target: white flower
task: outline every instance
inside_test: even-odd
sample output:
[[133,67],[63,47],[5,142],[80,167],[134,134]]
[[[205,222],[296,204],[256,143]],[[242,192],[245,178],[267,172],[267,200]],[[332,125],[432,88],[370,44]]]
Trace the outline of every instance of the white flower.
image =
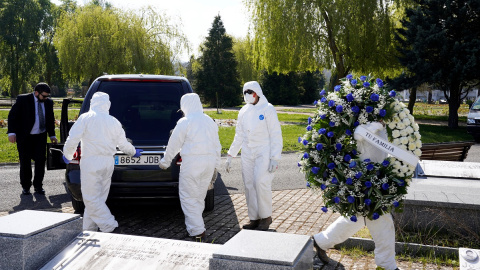
[[413,127],[414,131],[418,131],[419,129],[419,127],[417,123],[414,123]]
[[399,145],[400,143],[400,139],[396,138],[397,139],[394,139],[392,143],[396,145]]
[[405,128],[405,124],[404,126],[403,122],[398,122],[397,124],[397,128],[401,130],[403,130]]
[[404,137],[401,137],[400,140],[401,144],[406,145],[408,142],[408,138]]
[[399,130],[393,130],[392,134],[393,138],[397,138],[401,135],[400,134]]
[[394,128],[395,130],[396,124],[396,123],[392,121],[393,122],[391,122],[388,124],[389,128],[393,130]]
[[422,144],[420,140],[418,140],[414,143],[416,143],[417,148],[421,148],[422,146]]
[[416,149],[416,144],[412,142],[413,143],[409,143],[408,148],[411,152],[412,151]]
[[407,126],[409,126],[411,123],[409,119],[407,118],[405,118],[401,121]]
[[420,157],[422,153],[420,149],[416,148],[418,149],[414,150],[414,154],[419,157]]

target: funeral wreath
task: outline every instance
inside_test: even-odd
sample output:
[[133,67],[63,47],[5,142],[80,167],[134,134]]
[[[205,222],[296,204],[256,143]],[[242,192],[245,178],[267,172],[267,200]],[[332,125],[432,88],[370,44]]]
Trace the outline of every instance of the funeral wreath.
[[305,174],[308,186],[315,190],[321,190],[325,206],[321,209],[326,212],[330,209],[337,212],[355,222],[358,216],[363,216],[373,220],[378,219],[381,215],[394,211],[401,211],[403,206],[403,198],[406,192],[415,169],[414,165],[394,156],[390,155],[380,163],[373,162],[369,159],[361,160],[354,134],[355,129],[360,125],[375,122],[383,123],[388,133],[387,149],[392,149],[396,148],[416,158],[422,155],[420,149],[422,145],[418,126],[409,111],[404,104],[395,99],[395,91],[387,91],[382,80],[362,76],[355,80],[351,74],[346,77],[341,80],[341,85],[334,86],[334,92],[320,91],[321,99],[314,102],[317,109],[313,117],[308,119],[308,123],[305,134],[298,138],[302,150],[298,165]]

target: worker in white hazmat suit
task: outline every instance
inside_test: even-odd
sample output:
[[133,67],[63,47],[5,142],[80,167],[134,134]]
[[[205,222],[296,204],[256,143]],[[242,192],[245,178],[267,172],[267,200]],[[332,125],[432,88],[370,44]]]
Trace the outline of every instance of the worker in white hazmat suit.
[[160,168],[165,169],[169,167],[173,158],[180,152],[182,160],[179,177],[179,194],[182,210],[185,216],[185,222],[188,233],[198,241],[205,241],[206,230],[202,215],[205,207],[205,198],[216,167],[220,166],[221,156],[221,145],[219,140],[217,124],[208,116],[203,113],[203,108],[199,96],[193,93],[183,95],[180,102],[181,109],[185,115],[177,123],[170,137],[165,154],[159,164]]
[[66,141],[63,149],[65,162],[68,163],[73,157],[80,141],[82,153],[80,165],[81,188],[83,201],[85,205],[85,211],[83,217],[83,230],[96,231],[99,227],[102,232],[120,232],[117,222],[105,203],[108,195],[111,183],[111,178],[114,168],[114,156],[117,147],[127,155],[137,157],[141,155],[141,149],[136,149],[132,144],[127,141],[125,133],[119,121],[109,114],[110,103],[108,94],[101,92],[97,92],[92,97],[89,111],[80,115],[78,119],[69,131],[69,136]]
[[283,144],[281,129],[275,108],[268,101],[264,95],[260,85],[255,81],[251,81],[244,84],[243,90],[244,98],[246,104],[239,112],[234,140],[229,149],[226,164],[226,172],[230,171],[232,157],[235,157],[241,148],[242,175],[245,187],[245,192],[248,209],[249,222],[242,227],[246,229],[267,230],[272,222],[272,197],[271,184],[274,177],[274,172],[278,167],[278,161],[280,161]]
[[[395,233],[392,215],[389,213],[380,216],[377,220],[371,220],[365,217],[354,222],[345,217],[341,216],[324,231],[318,234],[314,235],[314,245],[318,256],[320,260],[327,264],[329,259],[325,251],[335,246],[335,245],[343,242],[365,226],[367,226],[375,243],[375,263],[379,266],[389,270],[397,269],[395,258]],[[380,150],[365,140],[355,131],[354,136],[357,143],[357,148],[360,153],[360,160],[370,159],[373,162],[380,163],[384,161],[388,154]],[[380,138],[387,140],[387,134],[386,130],[382,124],[378,122],[373,122],[359,126],[365,128]]]

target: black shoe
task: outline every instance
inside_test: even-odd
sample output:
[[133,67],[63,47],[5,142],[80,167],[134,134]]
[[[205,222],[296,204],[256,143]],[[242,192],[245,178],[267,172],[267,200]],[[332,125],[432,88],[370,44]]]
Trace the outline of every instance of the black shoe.
[[246,229],[255,230],[258,226],[260,222],[260,220],[250,220],[249,223],[246,224],[241,227],[244,229]]
[[117,227],[111,232],[110,233],[120,234],[123,234],[123,230],[119,227]]
[[36,194],[45,195],[45,190],[42,188],[38,189],[35,189],[35,192]]
[[329,262],[329,258],[324,250],[320,248],[313,237],[312,238],[317,257],[325,264],[328,264]]
[[196,242],[206,242],[206,235],[205,230],[203,233],[192,237]]
[[31,194],[29,189],[22,189],[22,195],[30,195]]
[[257,230],[266,231],[268,230],[271,223],[272,223],[272,218],[270,217],[266,217],[268,218],[260,219],[258,226],[254,229]]

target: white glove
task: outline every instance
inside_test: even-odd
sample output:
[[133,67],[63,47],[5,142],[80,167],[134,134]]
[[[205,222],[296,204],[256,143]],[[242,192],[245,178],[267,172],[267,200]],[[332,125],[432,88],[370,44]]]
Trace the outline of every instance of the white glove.
[[166,169],[171,165],[167,162],[166,162],[164,158],[163,157],[159,163],[159,166],[160,168],[165,170]]
[[267,170],[271,173],[273,173],[277,170],[278,166],[278,162],[272,159],[270,159],[269,169]]
[[231,168],[231,164],[232,156],[228,156],[225,164],[225,169],[227,173],[229,173]]

